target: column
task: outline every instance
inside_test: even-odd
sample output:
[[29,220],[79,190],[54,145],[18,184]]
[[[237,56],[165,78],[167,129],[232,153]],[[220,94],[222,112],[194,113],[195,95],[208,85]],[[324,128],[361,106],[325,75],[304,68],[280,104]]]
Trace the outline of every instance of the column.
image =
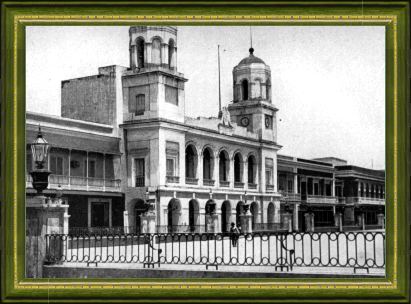
[[331,183],[331,196],[335,196],[335,179],[333,176]]
[[71,151],[73,150],[69,149],[68,162],[68,186],[70,190],[71,188]]
[[89,186],[88,179],[89,171],[88,173],[89,168],[89,160],[88,156],[89,152],[87,150],[86,153],[86,179],[87,191]]
[[294,206],[293,214],[293,218],[294,228],[293,226],[294,231],[299,231],[299,216],[298,218],[299,212],[299,205],[301,205],[296,203]]
[[131,48],[131,52],[130,56],[131,62],[130,64],[132,68],[136,67],[137,65],[137,47],[136,45],[132,45]]
[[293,191],[296,195],[298,192],[298,174],[296,173],[294,173],[294,187]]
[[216,187],[219,187],[219,158],[220,157],[216,156],[214,158],[214,168],[213,172],[214,176],[215,184]]
[[106,187],[106,155],[107,154],[103,153],[103,191],[107,190],[105,189]]
[[109,203],[109,226],[111,229],[112,225],[112,200],[110,200]]
[[228,180],[230,183],[230,187],[234,187],[234,179],[235,181],[234,174],[234,157],[233,157],[229,159],[228,176]]
[[202,185],[203,183],[203,157],[202,153],[198,153],[197,166],[196,174],[196,178],[198,178],[198,185]]
[[243,170],[242,181],[244,184],[244,189],[248,189],[248,161],[244,161],[243,163],[242,161]]
[[129,233],[129,223],[128,212],[126,209],[123,213],[123,221],[124,231],[125,233]]

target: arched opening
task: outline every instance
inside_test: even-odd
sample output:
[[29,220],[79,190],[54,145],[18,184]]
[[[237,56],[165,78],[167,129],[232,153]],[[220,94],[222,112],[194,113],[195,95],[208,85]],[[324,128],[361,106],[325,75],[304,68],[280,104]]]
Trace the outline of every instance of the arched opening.
[[221,229],[223,233],[228,232],[229,232],[230,228],[231,210],[231,205],[229,201],[224,201],[221,208]]
[[143,38],[139,37],[136,42],[137,50],[137,66],[140,68],[144,68],[144,54],[145,42]]
[[152,64],[160,65],[161,63],[161,42],[159,38],[154,38],[152,41]]
[[215,215],[216,211],[216,203],[211,199],[207,201],[205,207],[205,232],[216,232],[216,231],[215,222],[214,224],[212,215]]
[[248,80],[244,79],[244,81],[243,79],[241,83],[242,93],[242,100],[247,100],[249,99],[248,84]]
[[240,201],[237,203],[236,210],[236,223],[237,227],[241,227],[241,215],[245,214],[244,213],[244,202]]
[[258,216],[259,208],[257,203],[255,202],[254,202],[251,204],[250,211],[252,215],[252,229],[255,230],[256,228],[256,224],[258,220]]
[[266,99],[269,100],[271,99],[271,93],[270,95],[271,89],[271,82],[269,77],[266,82]]
[[240,183],[242,182],[243,166],[242,158],[240,153],[236,153],[234,157],[234,180],[236,183]]
[[197,153],[195,149],[192,145],[188,145],[186,148],[185,155],[185,166],[187,182],[190,183],[191,181],[191,184],[196,177],[197,163]]
[[171,199],[168,205],[168,232],[170,233],[177,232],[178,230],[179,221],[181,212],[181,205],[179,200],[177,199]]
[[194,199],[193,199],[189,201],[189,222],[190,232],[199,232],[199,206],[198,202]]
[[267,228],[271,230],[272,227],[270,226],[273,226],[275,213],[275,207],[273,203],[269,203],[267,210],[267,222],[269,227]]
[[257,173],[256,167],[257,165],[255,157],[252,155],[251,154],[248,158],[248,184],[255,185],[256,183],[256,171]]
[[169,54],[168,60],[168,64],[170,69],[174,69],[175,67],[175,43],[173,39],[171,39],[169,40],[168,49],[168,56]]
[[213,178],[213,159],[211,150],[208,148],[206,148],[203,153],[203,180],[205,185],[209,185],[211,182]]
[[228,153],[225,151],[221,151],[219,155],[219,181],[222,182],[227,182],[228,180],[229,160]]
[[144,200],[140,199],[136,199],[134,205],[134,214],[135,218],[134,225],[134,232],[138,234],[139,233],[141,232],[141,215],[145,213],[147,210],[147,206]]

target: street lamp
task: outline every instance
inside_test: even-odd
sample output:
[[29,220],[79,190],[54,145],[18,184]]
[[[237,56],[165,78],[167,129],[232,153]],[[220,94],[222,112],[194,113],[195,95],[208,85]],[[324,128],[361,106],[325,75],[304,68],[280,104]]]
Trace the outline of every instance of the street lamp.
[[40,126],[39,124],[39,128],[38,132],[37,137],[31,145],[31,149],[33,160],[35,164],[35,169],[29,173],[32,175],[32,183],[33,187],[37,192],[37,194],[42,194],[42,191],[48,187],[48,177],[51,172],[45,168],[45,164],[47,163],[47,159],[50,146],[47,141],[43,137]]

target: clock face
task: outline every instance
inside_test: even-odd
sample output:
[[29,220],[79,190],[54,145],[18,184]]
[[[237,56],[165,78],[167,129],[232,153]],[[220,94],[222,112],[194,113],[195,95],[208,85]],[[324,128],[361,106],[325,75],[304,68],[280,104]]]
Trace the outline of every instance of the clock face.
[[248,117],[243,117],[241,120],[241,124],[242,126],[247,127],[249,125],[249,121]]
[[270,126],[270,120],[267,116],[265,119],[265,125],[268,129]]

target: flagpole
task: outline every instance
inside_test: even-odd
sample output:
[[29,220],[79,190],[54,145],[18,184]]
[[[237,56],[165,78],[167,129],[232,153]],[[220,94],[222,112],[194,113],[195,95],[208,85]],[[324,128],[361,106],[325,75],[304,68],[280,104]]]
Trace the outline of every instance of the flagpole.
[[222,116],[221,99],[221,88],[220,71],[220,45],[218,45],[218,79],[219,97],[219,108],[218,117],[221,118]]

